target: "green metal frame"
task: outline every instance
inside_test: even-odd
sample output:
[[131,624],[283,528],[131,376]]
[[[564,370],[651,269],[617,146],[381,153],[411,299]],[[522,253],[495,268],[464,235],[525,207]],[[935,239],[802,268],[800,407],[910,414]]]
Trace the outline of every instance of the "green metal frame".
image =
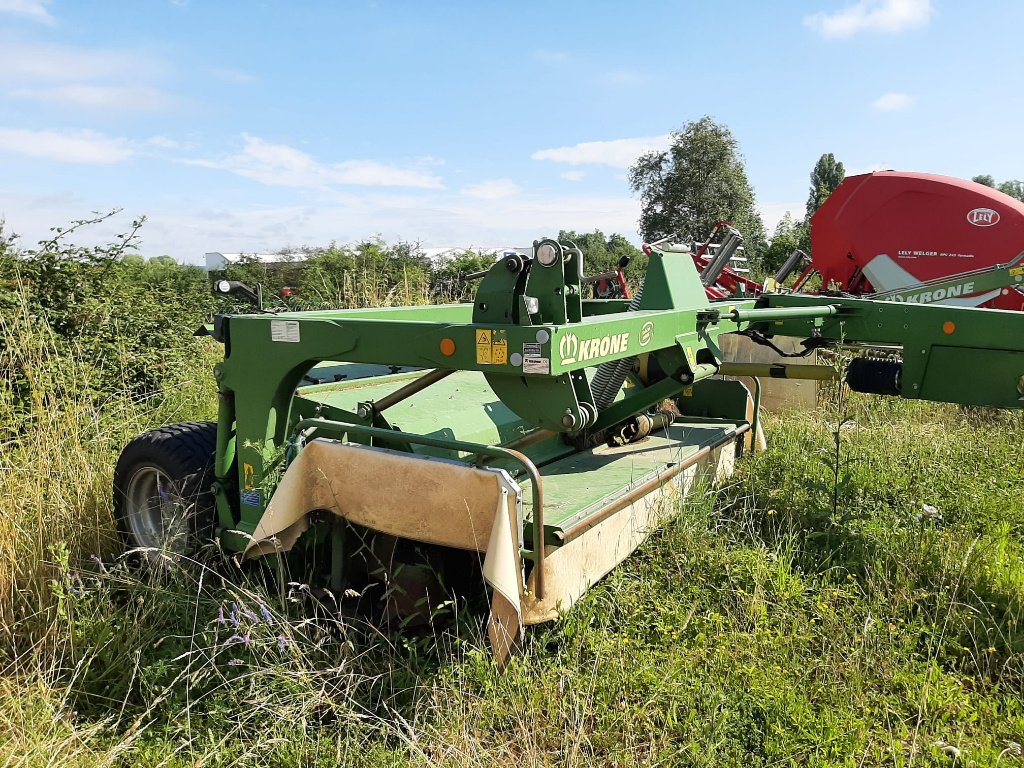
[[[624,301],[583,300],[580,281],[582,255],[573,247],[542,240],[557,255],[549,267],[520,256],[495,265],[484,278],[472,304],[217,317],[213,335],[225,344],[225,359],[215,370],[220,392],[215,493],[224,542],[230,549],[244,547],[263,513],[290,453],[302,448],[297,434],[306,429],[346,431],[367,439],[436,445],[478,457],[500,455],[524,464],[504,449],[393,431],[372,412],[351,415],[350,423],[313,417],[295,406],[297,388],[311,367],[325,360],[449,370],[481,371],[497,397],[529,425],[582,438],[619,423],[719,372],[722,361],[718,335],[743,330],[833,342],[891,345],[903,349],[903,397],[1012,408],[1024,407],[1024,313],[793,294],[767,294],[757,299],[709,303],[691,260],[653,249],[639,308],[631,312]],[[662,376],[627,388],[617,401],[598,413],[585,369],[639,355],[648,355]]]

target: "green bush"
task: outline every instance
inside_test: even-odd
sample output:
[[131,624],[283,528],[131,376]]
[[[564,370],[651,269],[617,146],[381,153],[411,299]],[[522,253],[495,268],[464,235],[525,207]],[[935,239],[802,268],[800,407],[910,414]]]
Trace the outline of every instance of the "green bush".
[[123,395],[136,398],[149,396],[193,367],[198,348],[189,336],[208,316],[214,304],[205,275],[198,267],[182,266],[165,256],[147,261],[134,253],[141,219],[133,222],[130,230],[106,246],[88,247],[67,244],[67,236],[83,225],[102,221],[105,217],[75,223],[35,249],[19,250],[8,238],[0,249],[0,320],[8,334],[23,341],[17,346],[6,344],[0,351],[2,386],[21,408],[53,377],[67,377],[67,369],[40,370],[29,363],[40,352],[25,345],[28,340],[54,347],[56,358],[73,357],[85,363],[74,368],[81,378],[73,383],[79,397],[92,401]]

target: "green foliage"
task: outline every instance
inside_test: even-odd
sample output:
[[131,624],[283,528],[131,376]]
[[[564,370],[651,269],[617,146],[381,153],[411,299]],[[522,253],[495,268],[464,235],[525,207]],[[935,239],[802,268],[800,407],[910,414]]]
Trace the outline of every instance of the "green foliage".
[[422,303],[429,294],[431,264],[416,244],[402,243],[390,246],[378,238],[349,246],[339,246],[333,243],[325,248],[308,249],[306,262],[298,283],[300,291],[296,304],[301,308],[335,308],[369,306],[384,306]]
[[[347,765],[639,765],[736,766],[952,765],[950,747],[978,766],[1014,765],[1024,724],[1024,622],[1023,472],[1018,459],[1024,427],[1019,414],[967,412],[951,407],[854,395],[845,406],[830,400],[814,413],[766,416],[769,450],[743,460],[738,476],[717,492],[700,486],[671,522],[555,623],[529,630],[523,652],[502,672],[489,662],[479,625],[460,607],[458,623],[413,634],[370,632],[312,605],[299,584],[271,603],[259,572],[210,571],[169,560],[165,573],[140,578],[116,564],[73,561],[57,552],[55,662],[39,650],[19,657],[20,687],[0,693],[0,758],[31,765],[61,753],[62,764]],[[836,433],[843,445],[836,465]]]
[[1024,182],[1017,180],[1009,180],[1000,183],[996,189],[1001,192],[1018,200],[1024,202]]
[[651,241],[676,233],[684,239],[704,241],[718,220],[727,220],[744,235],[747,253],[757,256],[765,242],[764,226],[756,210],[753,191],[747,177],[737,141],[728,128],[705,116],[673,132],[669,150],[651,152],[640,157],[628,172],[631,188],[640,194],[642,206],[639,231],[646,240]]
[[806,208],[805,222],[809,223],[812,216],[844,179],[846,174],[843,164],[835,159],[833,153],[821,154],[810,175],[810,188]]
[[972,177],[972,181],[997,190],[1017,200],[1024,202],[1024,182],[1017,180],[1009,180],[1001,182],[997,184],[993,176],[989,174],[985,174]]
[[[178,378],[196,356],[195,346],[184,340],[188,332],[204,322],[213,305],[204,273],[196,267],[183,267],[163,257],[148,262],[135,254],[140,218],[112,243],[94,248],[67,244],[67,237],[82,227],[107,219],[110,215],[76,222],[68,229],[54,229],[54,238],[40,243],[38,248],[21,251],[8,246],[0,250],[0,323],[9,328],[29,325],[38,331],[31,337],[55,346],[59,356],[78,357],[88,362],[78,369],[84,378],[76,383],[80,398],[101,399],[118,393],[142,398],[157,391],[165,380]],[[61,371],[30,371],[26,365],[34,350],[7,348],[1,352],[0,385],[19,393],[23,402],[31,399],[33,386],[44,386],[42,378],[63,375]]]
[[469,250],[447,255],[433,266],[431,279],[431,297],[439,303],[447,303],[471,301],[479,284],[478,279],[469,279],[469,276],[488,270],[495,262],[494,256]]
[[[109,482],[116,452],[130,436],[159,422],[210,417],[216,397],[206,371],[217,350],[190,337],[191,325],[169,311],[164,317],[178,335],[164,337],[178,355],[201,344],[188,369],[169,368],[156,393],[143,403],[126,391],[95,399],[93,343],[78,315],[102,304],[106,284],[127,302],[146,301],[129,279],[162,291],[166,302],[195,284],[191,270],[125,253],[75,249],[53,263],[52,285],[69,296],[76,313],[46,301],[36,277],[50,261],[15,253],[4,243],[2,354],[16,348],[32,383],[29,420],[15,418],[10,391],[0,391],[0,628],[0,763],[15,765],[303,765],[307,766],[616,765],[745,766],[789,765],[1008,766],[1018,759],[1024,724],[1024,471],[1019,460],[1024,431],[1021,415],[860,396],[828,397],[816,411],[765,417],[769,450],[742,459],[737,476],[718,490],[698,485],[675,519],[554,623],[529,630],[522,653],[500,672],[486,656],[480,615],[457,605],[455,622],[399,633],[369,628],[310,597],[311,587],[293,582],[281,593],[267,588],[278,576],[211,558],[217,568],[172,560],[152,573],[136,574],[102,554],[110,545]],[[327,250],[316,257],[326,301],[357,301],[361,275],[376,276],[374,292],[397,302],[416,265],[381,248]],[[479,256],[466,252],[432,271],[451,276],[474,270]],[[559,233],[596,251],[600,236],[611,260],[616,235]],[[79,334],[76,347],[49,330],[50,320]],[[204,278],[195,295],[208,302]]]
[[558,237],[559,242],[572,242],[583,251],[585,259],[585,274],[591,275],[614,270],[618,261],[625,255],[631,259],[626,271],[627,280],[637,282],[647,270],[648,257],[620,234],[614,233],[607,237],[599,230],[589,233],[561,230]]
[[803,238],[806,228],[803,222],[794,222],[791,214],[787,211],[777,225],[774,233],[768,246],[763,253],[757,267],[767,275],[774,275],[793,251],[799,248],[804,250]]

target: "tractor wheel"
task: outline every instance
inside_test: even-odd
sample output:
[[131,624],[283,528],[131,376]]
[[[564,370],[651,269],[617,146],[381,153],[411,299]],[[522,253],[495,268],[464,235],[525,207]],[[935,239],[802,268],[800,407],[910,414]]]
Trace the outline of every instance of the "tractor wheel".
[[214,499],[210,487],[213,482],[217,424],[210,422],[188,422],[166,426],[138,436],[125,447],[116,465],[114,476],[114,509],[120,534],[129,548],[140,548],[142,560],[153,560],[163,552],[181,555],[193,555],[204,542],[212,539],[215,517]]

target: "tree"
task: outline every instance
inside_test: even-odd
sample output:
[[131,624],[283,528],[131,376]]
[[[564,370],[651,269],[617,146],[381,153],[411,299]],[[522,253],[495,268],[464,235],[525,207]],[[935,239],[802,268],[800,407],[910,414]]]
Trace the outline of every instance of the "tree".
[[642,206],[639,224],[641,235],[649,242],[675,233],[701,242],[712,230],[716,221],[727,220],[744,235],[748,253],[757,254],[763,246],[765,239],[764,226],[756,210],[753,191],[747,178],[737,142],[728,128],[706,116],[671,133],[671,146],[666,151],[654,151],[641,156],[629,170],[629,179],[632,190],[640,193]]
[[621,234],[613,233],[606,237],[602,231],[596,230],[590,233],[561,230],[557,239],[561,242],[572,242],[584,253],[584,270],[587,275],[613,270],[621,257],[628,255],[631,259],[629,273],[641,275],[646,271],[647,257]]
[[793,251],[802,246],[803,222],[794,222],[791,213],[787,211],[777,225],[768,247],[764,252],[759,266],[767,274],[774,275]]
[[811,218],[818,209],[845,178],[845,169],[842,163],[836,160],[832,152],[820,156],[810,175],[810,188],[806,208],[805,222],[809,222]]
[[989,174],[985,174],[972,177],[972,181],[997,190],[1024,203],[1024,182],[1017,180],[1008,180],[997,184],[993,176]]
[[1009,180],[1001,183],[997,186],[998,191],[1008,195],[1020,201],[1024,202],[1024,182],[1017,180]]

